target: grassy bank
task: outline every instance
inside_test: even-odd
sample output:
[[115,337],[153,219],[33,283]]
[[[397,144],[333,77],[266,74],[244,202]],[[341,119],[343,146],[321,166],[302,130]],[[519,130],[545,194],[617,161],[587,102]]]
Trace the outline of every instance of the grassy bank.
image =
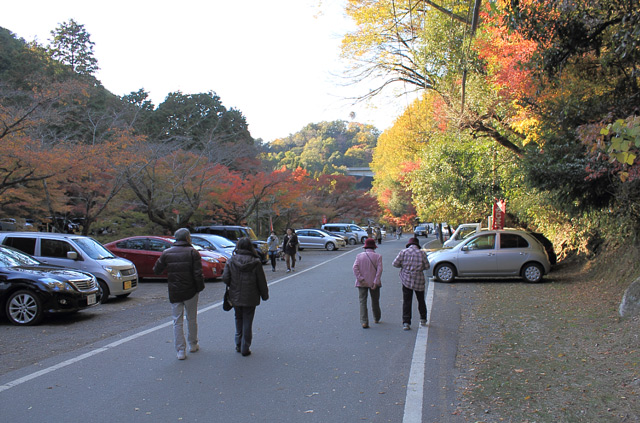
[[603,255],[596,261],[564,261],[540,284],[528,284],[511,281],[498,283],[480,282],[478,300],[473,310],[467,310],[461,335],[461,345],[458,356],[460,405],[458,412],[471,422],[640,422],[640,318],[622,319],[618,318],[618,305],[627,286],[637,275],[640,258],[636,248],[622,254]]

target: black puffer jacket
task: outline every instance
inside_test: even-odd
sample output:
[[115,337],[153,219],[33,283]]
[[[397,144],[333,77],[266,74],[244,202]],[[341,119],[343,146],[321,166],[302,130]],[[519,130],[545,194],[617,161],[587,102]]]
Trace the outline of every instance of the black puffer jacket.
[[197,293],[203,290],[205,286],[203,277],[201,257],[199,253],[193,248],[191,244],[185,241],[176,241],[173,246],[163,252],[161,256],[156,262],[153,269],[155,274],[161,274],[167,269],[167,277],[169,297],[170,303],[176,303],[185,301],[191,298]]
[[244,250],[236,250],[236,253],[227,262],[224,269],[222,277],[223,282],[229,286],[229,295],[231,303],[235,306],[256,306],[260,304],[260,299],[267,301],[269,297],[266,277],[260,259],[252,255],[250,251]]

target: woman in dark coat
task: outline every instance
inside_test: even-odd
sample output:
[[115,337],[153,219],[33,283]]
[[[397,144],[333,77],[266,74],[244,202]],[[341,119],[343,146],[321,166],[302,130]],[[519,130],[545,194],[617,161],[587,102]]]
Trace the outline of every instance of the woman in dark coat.
[[236,351],[241,352],[244,357],[251,354],[250,347],[252,340],[252,324],[256,308],[260,303],[260,299],[267,301],[269,296],[266,278],[261,261],[250,239],[245,237],[238,240],[234,254],[226,263],[222,277],[223,282],[229,286],[229,299],[234,308],[236,329],[235,339]]

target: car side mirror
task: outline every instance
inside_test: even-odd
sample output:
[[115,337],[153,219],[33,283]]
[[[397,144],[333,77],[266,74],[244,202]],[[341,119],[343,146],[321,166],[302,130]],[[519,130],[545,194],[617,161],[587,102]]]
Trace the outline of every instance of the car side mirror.
[[467,251],[469,250],[468,246],[464,245],[466,246],[461,247],[461,251]]
[[78,253],[74,251],[68,251],[67,254],[67,258],[73,260],[77,260],[78,258]]

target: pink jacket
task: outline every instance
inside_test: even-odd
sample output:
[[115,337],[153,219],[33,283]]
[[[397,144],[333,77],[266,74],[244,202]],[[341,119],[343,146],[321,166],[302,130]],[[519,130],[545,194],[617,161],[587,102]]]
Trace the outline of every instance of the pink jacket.
[[367,249],[363,252],[358,254],[353,266],[353,271],[356,278],[355,287],[367,287],[371,288],[374,286],[381,287],[381,277],[383,269],[382,260],[382,256],[371,249]]

